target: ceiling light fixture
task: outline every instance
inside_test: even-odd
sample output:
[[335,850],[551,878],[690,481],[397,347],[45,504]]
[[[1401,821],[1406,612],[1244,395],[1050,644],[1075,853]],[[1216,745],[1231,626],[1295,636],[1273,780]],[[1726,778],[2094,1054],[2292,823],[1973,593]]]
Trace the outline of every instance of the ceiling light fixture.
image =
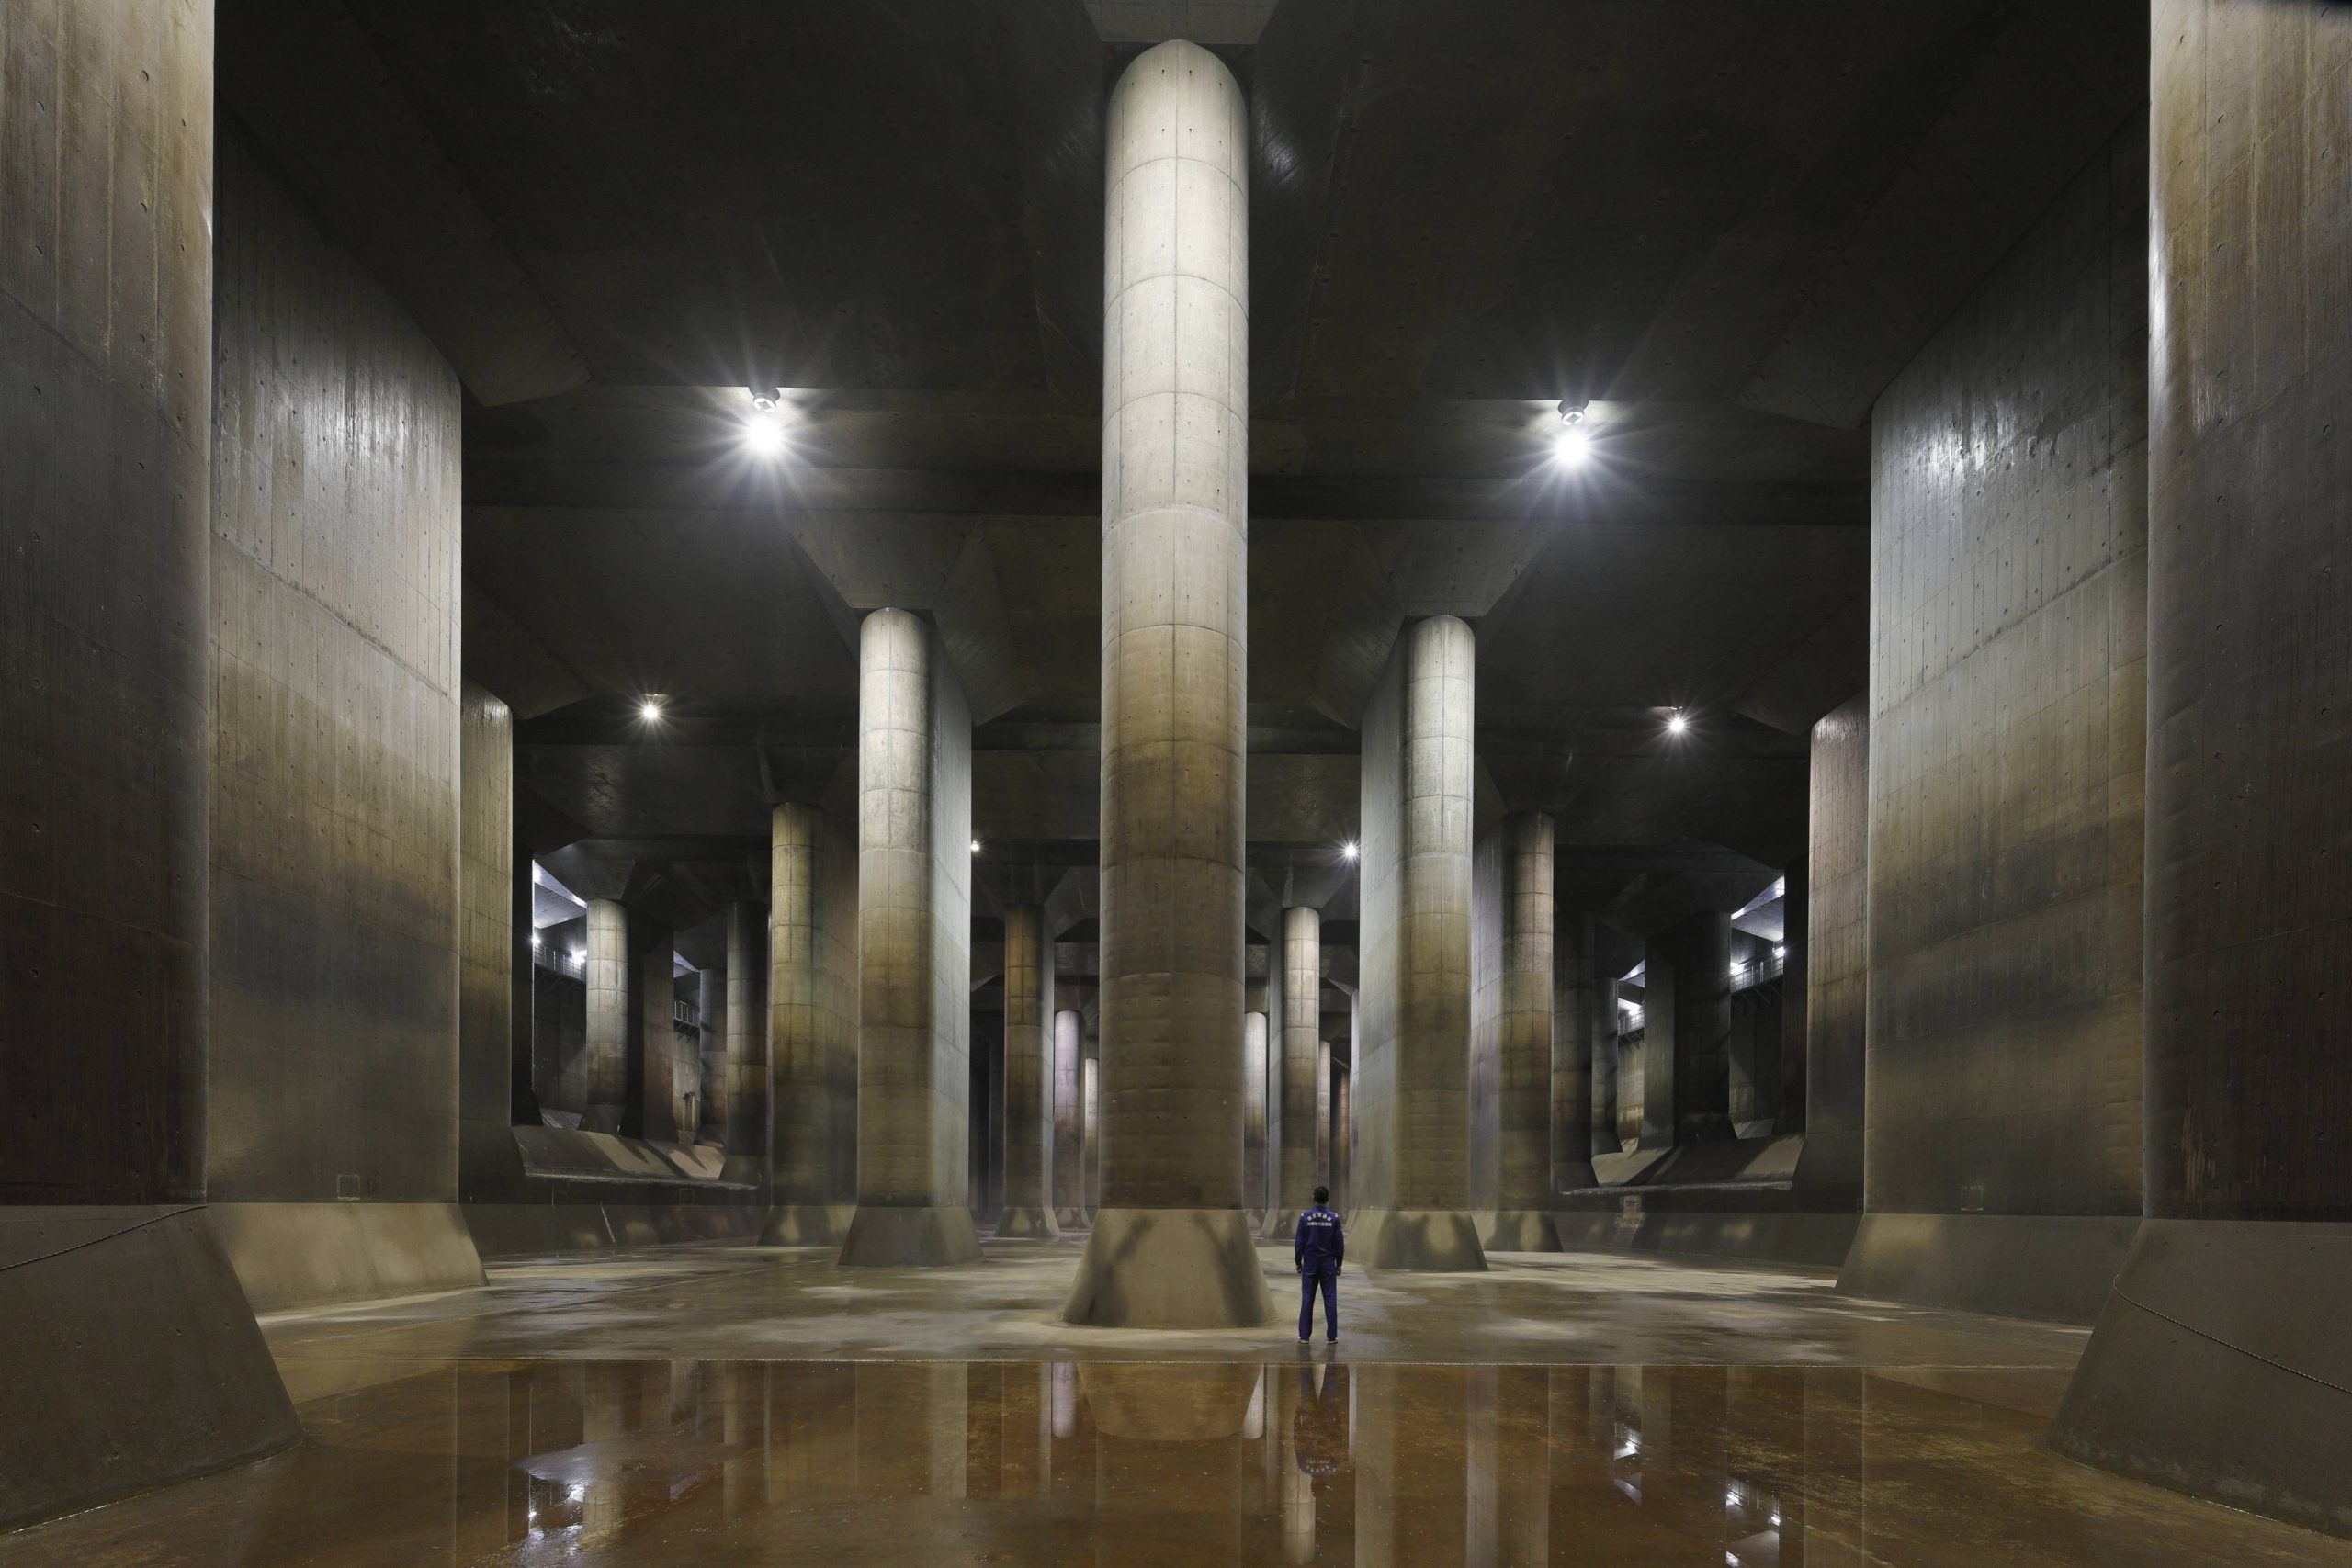
[[1677,709],[1669,712],[1666,727],[1668,733],[1672,736],[1679,737],[1687,732],[1689,726],[1688,718],[1680,710]]
[[1591,456],[1591,441],[1589,432],[1580,424],[1568,424],[1564,427],[1554,440],[1553,448],[1555,462],[1564,468],[1577,468],[1587,463]]
[[649,695],[642,700],[639,710],[641,720],[649,725],[661,722],[663,716],[663,706],[660,697]]
[[773,412],[762,412],[744,422],[741,437],[745,449],[756,457],[769,458],[781,455],[787,445],[782,421]]

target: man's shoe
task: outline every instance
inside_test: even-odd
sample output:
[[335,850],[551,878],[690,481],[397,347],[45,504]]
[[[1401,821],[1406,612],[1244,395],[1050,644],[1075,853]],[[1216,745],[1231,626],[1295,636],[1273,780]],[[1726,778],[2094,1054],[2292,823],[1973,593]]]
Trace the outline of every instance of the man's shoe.
[[1299,1337],[1299,1342],[1303,1345],[1310,1342],[1311,1336],[1302,1334]]

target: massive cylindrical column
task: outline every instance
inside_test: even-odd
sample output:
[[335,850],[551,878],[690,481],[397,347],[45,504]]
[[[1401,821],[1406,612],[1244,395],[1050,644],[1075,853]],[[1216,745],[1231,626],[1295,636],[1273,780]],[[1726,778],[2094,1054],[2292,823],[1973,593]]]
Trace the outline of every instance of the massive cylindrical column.
[[1082,1058],[1081,1083],[1081,1146],[1083,1213],[1085,1223],[1091,1224],[1101,1201],[1101,1159],[1099,1056],[1091,1054]]
[[1729,1038],[1731,1031],[1730,919],[1728,913],[1703,910],[1686,917],[1650,940],[1647,950],[1643,1146],[1660,1147],[1726,1140],[1734,1136],[1729,1107]]
[[1364,937],[1363,1048],[1357,1114],[1364,1134],[1363,1196],[1356,1228],[1368,1268],[1480,1271],[1486,1264],[1470,1202],[1468,1073],[1470,1043],[1475,660],[1474,635],[1460,618],[1439,615],[1407,627],[1367,710],[1363,733],[1362,864]]
[[1317,908],[1299,907],[1283,911],[1281,942],[1272,961],[1282,965],[1279,1056],[1274,1068],[1278,1085],[1275,1196],[1268,1210],[1263,1235],[1268,1241],[1287,1241],[1299,1213],[1310,1205],[1319,1172],[1318,1074],[1320,1058],[1321,917]]
[[[765,996],[770,964],[766,915],[757,903],[735,900],[727,907],[725,925],[726,982],[723,1016],[718,1021],[723,1032],[727,1070],[725,1120],[727,1154],[737,1162],[755,1162],[769,1150],[770,1069]],[[757,1174],[746,1163],[738,1173],[749,1176]]]
[[1085,1169],[1083,1156],[1083,1016],[1075,1009],[1063,1009],[1054,1013],[1053,1153],[1051,1169],[1057,1224],[1064,1228],[1079,1227],[1086,1223]]
[[585,915],[585,1014],[584,1030],[587,1094],[581,1124],[582,1130],[618,1133],[627,1118],[631,991],[627,912],[616,899],[589,899]]
[[967,1203],[969,1071],[970,728],[968,711],[929,626],[910,613],[885,608],[868,615],[862,626],[858,761],[859,939],[858,1207],[842,1244],[843,1265],[927,1265],[967,1261],[978,1257],[978,1241]]
[[1035,905],[1016,905],[1005,908],[1005,986],[1002,1117],[1004,1149],[1003,1198],[997,1228],[999,1237],[1046,1238],[1058,1235],[1052,1188],[1054,1138],[1052,1060],[1055,1044],[1053,949],[1045,929],[1043,909]]
[[2342,1302],[2352,1283],[2352,1051],[2346,1049],[2346,976],[2352,976],[2352,886],[2339,853],[2351,844],[2352,484],[2347,484],[2352,158],[2346,158],[2345,88],[2352,74],[2352,12],[2342,6],[2154,0],[2151,77],[2151,335],[2148,353],[2143,1182],[2145,1217],[2070,1387],[2052,1438],[2064,1452],[2337,1532],[2352,1527]]
[[700,1071],[701,1093],[695,1141],[726,1146],[729,1139],[730,1077],[726,1012],[729,971],[715,967],[698,972],[696,999],[701,1061]]
[[675,1111],[676,1061],[674,1015],[675,935],[670,928],[640,914],[628,922],[630,1032],[627,1055],[628,1105],[621,1132],[652,1141],[673,1142],[679,1137]]
[[1333,1133],[1333,1070],[1331,1047],[1329,1041],[1318,1040],[1317,1048],[1315,1156],[1317,1184],[1328,1188],[1331,1180]]
[[1243,1148],[1244,1159],[1243,1200],[1245,1207],[1263,1213],[1269,1208],[1268,1134],[1269,1131],[1269,1021],[1266,1010],[1253,1008],[1244,1017],[1244,1068],[1245,1100]]
[[1344,1211],[1351,1201],[1351,1181],[1353,1139],[1352,1098],[1353,1071],[1349,1067],[1335,1071],[1333,1089],[1332,1165],[1330,1182],[1333,1205]]
[[1578,912],[1555,917],[1553,1033],[1551,1066],[1551,1190],[1555,1193],[1594,1185],[1590,1156],[1596,1146],[1596,1123],[1600,1118],[1595,1082],[1600,1067],[1599,1012],[1593,992],[1603,986],[1592,962],[1591,914]]
[[1198,46],[1176,40],[1148,50],[1119,78],[1107,110],[1102,649],[1101,983],[1103,1201],[1065,1312],[1071,1322],[1136,1326],[1210,1326],[1266,1322],[1272,1313],[1241,1204],[1248,417],[1248,119],[1239,88],[1220,61]]
[[1806,1039],[1810,999],[1807,930],[1810,889],[1806,859],[1801,857],[1787,867],[1783,879],[1781,960],[1781,1007],[1780,1042],[1780,1102],[1774,1131],[1777,1136],[1803,1131],[1805,1127]]
[[[1498,1115],[1498,1207],[1483,1244],[1491,1250],[1557,1251],[1559,1244],[1552,1221],[1554,1167],[1553,1132],[1555,1010],[1555,952],[1554,822],[1545,812],[1513,813],[1504,823]],[[1577,1089],[1580,1099],[1584,1074],[1578,1072]]]
[[854,1162],[857,1110],[854,931],[856,903],[854,856],[841,825],[816,804],[784,803],[771,813],[771,894],[765,935],[768,1120],[764,1132],[773,1203],[763,1240],[769,1245],[839,1245],[854,1213],[854,1185],[847,1174]]

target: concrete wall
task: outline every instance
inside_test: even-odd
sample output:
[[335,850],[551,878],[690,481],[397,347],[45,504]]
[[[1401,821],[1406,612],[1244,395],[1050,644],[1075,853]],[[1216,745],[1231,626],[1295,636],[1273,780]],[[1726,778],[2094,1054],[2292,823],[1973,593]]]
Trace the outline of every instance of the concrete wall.
[[[1874,414],[1870,782],[1867,1203],[1873,1214],[2113,1217],[2125,1239],[2140,1204],[2142,869],[2146,582],[2146,141],[2136,126],[2107,147],[1882,398]],[[1973,1267],[1950,1283],[1960,1304],[2002,1305],[2017,1269]],[[2073,1245],[2055,1262],[2086,1269],[2078,1293],[2094,1312],[2117,1255]],[[1872,1290],[1872,1235],[1867,1222],[1848,1282]],[[1901,1293],[1944,1292],[1906,1273]]]
[[213,59],[211,6],[193,0],[123,0],[108,6],[0,6],[0,951],[7,953],[7,1039],[0,1053],[0,1527],[266,1453],[298,1435],[289,1405],[220,1247],[199,1210],[204,1171],[209,773],[208,651]]
[[2052,1434],[2061,1451],[2227,1502],[2352,1534],[2352,1368],[2341,1311],[2352,1278],[2352,1077],[2344,987],[2352,968],[2352,892],[2335,852],[2352,841],[2352,736],[2346,728],[2352,627],[2352,491],[2345,470],[2352,379],[2352,173],[2346,155],[2346,87],[2352,80],[2352,13],[2340,6],[2157,0],[2152,14],[2153,290],[2157,311],[2148,362],[2152,464],[2149,490],[2145,1209],[2149,1218],[2105,1306]]
[[231,1246],[250,1293],[273,1303],[318,1298],[332,1288],[306,1267],[340,1248],[418,1247],[401,1270],[370,1273],[376,1282],[426,1290],[480,1279],[478,1264],[452,1210],[437,1224],[395,1215],[378,1244],[364,1235],[374,1215],[337,1200],[448,1205],[458,1195],[459,930],[459,395],[455,375],[356,260],[336,249],[233,132],[219,155],[212,545],[211,1005],[209,1186],[215,1203],[266,1205],[233,1221]]

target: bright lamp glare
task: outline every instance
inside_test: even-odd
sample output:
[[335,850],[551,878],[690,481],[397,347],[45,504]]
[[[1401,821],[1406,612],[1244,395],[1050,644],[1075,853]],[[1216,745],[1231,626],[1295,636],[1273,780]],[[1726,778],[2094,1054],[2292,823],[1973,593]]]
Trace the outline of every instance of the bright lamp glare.
[[1562,468],[1572,468],[1583,466],[1591,457],[1591,444],[1589,433],[1581,424],[1566,426],[1555,437],[1553,446],[1555,459]]
[[657,699],[648,698],[641,703],[639,711],[641,719],[647,723],[657,723],[662,719],[663,711],[661,702]]
[[1667,730],[1670,735],[1680,736],[1686,733],[1688,728],[1688,718],[1680,713],[1677,712],[1669,716],[1667,724]]
[[975,855],[982,853],[982,845],[980,840],[976,838],[970,841],[970,852]]
[[772,413],[758,413],[744,422],[742,429],[742,440],[745,449],[753,456],[761,457],[773,457],[781,454],[786,447],[786,434],[781,419]]
[[1355,861],[1359,855],[1359,846],[1353,841],[1347,841],[1342,848],[1342,856],[1349,861]]
[[1773,950],[1773,953],[1776,958],[1785,958],[1787,951],[1785,945],[1776,945]]

